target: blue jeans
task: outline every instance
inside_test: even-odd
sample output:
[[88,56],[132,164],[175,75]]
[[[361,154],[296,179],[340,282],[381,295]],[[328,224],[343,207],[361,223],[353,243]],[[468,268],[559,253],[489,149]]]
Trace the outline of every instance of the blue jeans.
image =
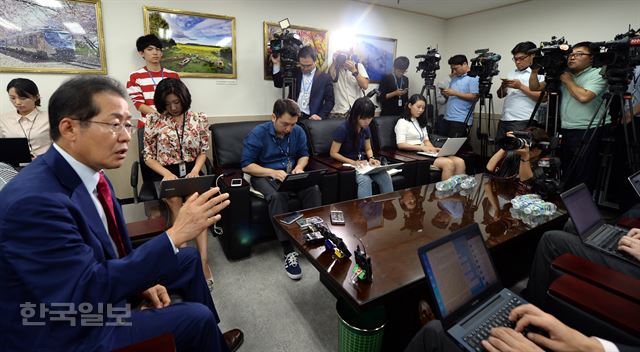
[[358,187],[357,194],[358,198],[362,198],[372,196],[372,182],[375,181],[379,188],[381,193],[393,192],[393,187],[391,178],[387,172],[379,172],[372,175],[365,175],[356,173],[356,182]]

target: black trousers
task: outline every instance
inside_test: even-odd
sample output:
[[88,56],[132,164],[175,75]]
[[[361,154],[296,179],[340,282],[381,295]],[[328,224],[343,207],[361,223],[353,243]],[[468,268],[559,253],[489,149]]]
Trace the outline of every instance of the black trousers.
[[560,153],[563,173],[565,174],[571,170],[568,169],[571,162],[576,159],[576,165],[566,182],[565,190],[584,182],[593,193],[599,168],[599,162],[600,156],[599,154],[601,143],[600,143],[601,129],[589,129],[585,140],[585,144],[591,135],[595,133],[583,156],[579,158],[577,154],[579,150],[583,136],[587,130],[581,129],[561,129],[562,137],[562,143]]
[[438,320],[433,320],[428,323],[415,335],[407,346],[404,352],[462,352],[463,350],[458,347],[449,337],[443,329],[441,322]]
[[467,137],[467,125],[463,122],[459,122],[451,121],[444,119],[442,119],[437,126],[438,131],[437,134],[440,135],[454,138],[459,137]]
[[[274,228],[278,240],[282,243],[289,243],[288,237],[273,218],[273,216],[291,211],[288,204],[290,195],[290,192],[278,192],[271,183],[269,183],[265,177],[252,177],[251,181],[253,188],[263,194],[268,203],[269,216]],[[303,209],[321,206],[321,195],[318,185],[314,186],[297,191],[296,194],[302,204]]]

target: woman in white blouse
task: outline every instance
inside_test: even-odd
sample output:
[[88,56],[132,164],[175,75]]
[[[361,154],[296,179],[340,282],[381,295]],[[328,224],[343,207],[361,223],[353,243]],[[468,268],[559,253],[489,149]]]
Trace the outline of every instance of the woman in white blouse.
[[32,159],[46,152],[52,143],[49,134],[49,120],[47,112],[40,110],[40,97],[38,87],[33,81],[23,78],[17,78],[10,81],[7,86],[7,93],[14,110],[0,115],[0,138],[27,138]]
[[[402,115],[395,125],[395,131],[397,148],[401,150],[420,152],[418,151],[437,152],[440,148],[436,148],[430,143],[426,127],[427,122],[425,112],[426,102],[426,98],[419,94],[415,94],[410,97]],[[445,157],[437,157],[433,163],[433,165],[442,170],[442,180],[446,180],[452,176],[465,173],[465,164],[462,158],[454,156],[449,156]]]

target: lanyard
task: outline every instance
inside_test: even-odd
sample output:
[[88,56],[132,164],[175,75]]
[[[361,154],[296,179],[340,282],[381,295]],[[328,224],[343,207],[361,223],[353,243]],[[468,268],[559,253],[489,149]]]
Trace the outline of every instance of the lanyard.
[[[153,83],[154,87],[154,89],[157,85],[150,71],[145,67],[145,69],[147,72],[149,76]],[[164,68],[161,68],[161,80],[164,79]]]
[[282,147],[277,141],[275,137],[272,137],[273,141],[279,149],[282,154],[285,158],[286,159],[286,163],[283,161],[281,161],[282,164],[287,170],[290,162],[289,158],[290,144],[290,135],[288,135],[287,138],[287,149],[285,153],[285,151]]
[[396,76],[394,75],[393,74],[396,85],[397,89],[402,89],[403,83],[403,77],[400,77],[400,80],[398,84],[398,80]]
[[412,118],[411,123],[413,126],[417,131],[419,135],[420,139],[420,143],[423,143],[424,139],[424,135],[421,130],[417,127]]
[[180,154],[180,160],[184,162],[183,153],[182,142],[184,135],[187,116],[186,112],[183,116],[182,131],[182,135],[179,133],[177,125],[175,126],[176,134],[178,138],[178,143]]
[[20,126],[24,136],[27,138],[29,149],[33,157],[33,149],[30,136],[35,123],[38,116],[39,115],[39,111],[38,111],[35,116],[27,133],[24,129],[19,119],[18,124]]

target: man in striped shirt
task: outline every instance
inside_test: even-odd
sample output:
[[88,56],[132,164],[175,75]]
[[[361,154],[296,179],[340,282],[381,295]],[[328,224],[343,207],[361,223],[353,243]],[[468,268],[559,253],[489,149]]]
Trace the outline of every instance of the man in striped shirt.
[[136,46],[139,53],[145,61],[145,66],[138,70],[131,73],[126,86],[129,95],[136,109],[141,113],[141,117],[138,121],[138,129],[144,126],[146,115],[157,111],[154,104],[154,95],[156,86],[162,79],[169,78],[180,78],[178,74],[161,66],[162,50],[162,43],[154,34],[149,34],[138,38],[136,42]]

